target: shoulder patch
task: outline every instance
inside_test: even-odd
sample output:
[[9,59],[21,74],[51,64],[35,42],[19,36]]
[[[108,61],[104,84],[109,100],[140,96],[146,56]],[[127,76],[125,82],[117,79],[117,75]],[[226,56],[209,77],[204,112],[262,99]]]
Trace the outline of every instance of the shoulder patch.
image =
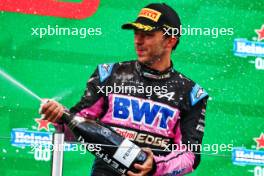
[[111,75],[114,64],[110,63],[112,64],[102,64],[98,65],[99,74],[100,78],[101,83],[102,82]]
[[207,96],[208,94],[206,91],[197,84],[195,84],[195,85],[192,89],[190,96],[191,101],[191,105],[193,106],[200,100]]

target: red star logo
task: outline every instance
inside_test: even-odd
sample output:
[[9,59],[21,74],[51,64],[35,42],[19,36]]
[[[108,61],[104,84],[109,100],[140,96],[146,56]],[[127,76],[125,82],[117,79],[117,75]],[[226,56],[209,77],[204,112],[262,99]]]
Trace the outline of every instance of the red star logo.
[[42,120],[41,118],[37,119],[37,117],[35,120],[38,124],[38,131],[42,130],[40,129],[46,129],[44,130],[49,131],[49,126],[50,122],[46,120]]
[[260,136],[261,137],[255,138],[253,139],[256,141],[257,145],[257,150],[263,148],[264,148],[264,135],[262,132]]
[[264,25],[262,25],[261,29],[257,30],[254,31],[258,34],[258,41],[260,41],[264,39]]

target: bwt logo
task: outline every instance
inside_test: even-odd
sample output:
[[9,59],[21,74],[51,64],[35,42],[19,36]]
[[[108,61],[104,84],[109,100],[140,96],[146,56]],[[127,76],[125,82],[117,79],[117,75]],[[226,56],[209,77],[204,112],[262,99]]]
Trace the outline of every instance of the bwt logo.
[[36,1],[28,0],[1,0],[0,3],[0,10],[3,11],[15,12],[19,13],[32,14],[47,16],[61,17],[65,18],[82,19],[86,18],[90,16],[96,12],[98,8],[100,0],[84,0],[80,3],[68,2],[62,2],[58,0],[34,0]]
[[168,128],[168,124],[169,120],[174,118],[174,116],[177,111],[177,109],[172,108],[163,104],[154,102],[152,101],[143,99],[120,96],[114,96],[113,105],[113,117],[120,120],[124,120],[126,121],[130,119],[135,123],[140,124],[144,124],[148,126],[153,126],[157,118],[159,119],[158,128],[166,130]]

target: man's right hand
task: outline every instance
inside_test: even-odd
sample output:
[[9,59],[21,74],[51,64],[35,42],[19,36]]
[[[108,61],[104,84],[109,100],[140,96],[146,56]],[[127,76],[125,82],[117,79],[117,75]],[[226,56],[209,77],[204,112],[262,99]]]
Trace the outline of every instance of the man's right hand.
[[48,99],[44,99],[43,102],[45,102],[41,104],[40,109],[40,114],[44,115],[43,116],[43,120],[47,120],[51,122],[57,122],[62,116],[64,111],[64,107],[59,103],[53,100]]

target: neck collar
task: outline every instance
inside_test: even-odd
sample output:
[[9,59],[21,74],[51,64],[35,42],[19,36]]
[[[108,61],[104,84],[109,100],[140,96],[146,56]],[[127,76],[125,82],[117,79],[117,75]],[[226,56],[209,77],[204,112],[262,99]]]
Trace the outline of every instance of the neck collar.
[[138,61],[136,61],[136,68],[138,72],[139,72],[141,76],[148,78],[155,79],[163,79],[170,78],[172,73],[173,72],[174,72],[173,68],[173,64],[171,60],[171,62],[170,67],[166,69],[167,70],[160,72],[162,71],[155,70],[151,68],[150,68],[142,63]]

